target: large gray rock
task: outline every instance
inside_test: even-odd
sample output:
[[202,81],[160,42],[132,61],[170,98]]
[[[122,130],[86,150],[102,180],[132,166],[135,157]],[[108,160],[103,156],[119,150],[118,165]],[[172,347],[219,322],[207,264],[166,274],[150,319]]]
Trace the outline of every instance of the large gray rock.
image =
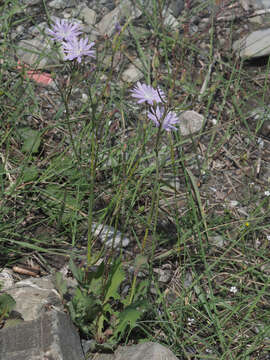
[[44,314],[48,306],[53,306],[58,309],[63,309],[63,306],[61,302],[60,297],[54,288],[55,287],[52,280],[51,276],[47,277],[39,278],[33,278],[17,282],[13,288],[6,290],[6,292],[13,297],[16,302],[14,310],[18,312],[25,321],[36,320],[40,315]]
[[147,342],[132,346],[120,347],[117,350],[114,355],[104,354],[96,354],[89,358],[95,360],[152,360],[177,360],[177,357],[173,354],[171,350],[157,343],[151,342]]
[[233,47],[234,51],[242,58],[255,58],[264,56],[268,56],[270,53],[270,28],[266,29],[260,30],[253,32],[247,36],[234,42]]
[[64,313],[56,311],[50,311],[35,320],[23,322],[15,326],[4,328],[0,330],[0,359],[5,360],[83,360],[84,356],[81,345],[79,336],[74,326],[71,322],[68,316]]
[[146,342],[140,344],[129,347],[128,346],[124,347],[120,347],[117,351],[115,355],[115,360],[127,360],[125,359],[134,360],[165,360],[163,359],[170,360],[177,360],[176,356],[172,352],[172,351],[162,345],[158,343],[150,342]]
[[240,0],[241,4],[245,10],[256,9],[265,9],[270,8],[270,4],[269,0]]

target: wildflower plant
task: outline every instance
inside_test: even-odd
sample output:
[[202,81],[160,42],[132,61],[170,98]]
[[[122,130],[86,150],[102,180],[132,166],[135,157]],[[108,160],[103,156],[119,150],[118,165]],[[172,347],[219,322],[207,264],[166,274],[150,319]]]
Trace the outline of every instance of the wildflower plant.
[[[81,162],[81,158],[80,151],[76,145],[74,139],[74,133],[71,127],[69,100],[73,87],[79,82],[87,77],[89,73],[92,73],[94,79],[95,66],[92,66],[92,69],[85,74],[85,68],[82,61],[84,57],[88,57],[95,58],[94,42],[89,42],[88,38],[82,37],[82,33],[80,25],[71,23],[64,20],[57,20],[52,28],[47,30],[47,32],[62,48],[64,55],[64,61],[68,61],[69,69],[68,68],[69,75],[67,80],[60,80],[58,88],[61,94],[65,109],[65,113],[71,145],[80,171],[84,172],[80,166]],[[93,199],[91,199],[89,207],[89,227],[88,251],[87,260],[89,265],[91,261],[91,240],[92,218],[91,216]],[[89,96],[93,119],[96,117],[96,102],[93,101],[93,97],[91,93],[92,89],[89,87]],[[92,192],[95,173],[94,162],[92,162],[90,171],[91,175],[90,187]],[[96,152],[96,144],[95,133],[91,131],[91,148],[94,154]]]
[[[159,155],[159,149],[162,131],[170,132],[178,129],[174,126],[180,121],[176,113],[170,110],[164,93],[160,88],[156,88],[156,89],[149,85],[138,82],[131,92],[131,96],[136,99],[138,104],[146,103],[150,108],[146,116],[154,123],[158,130],[154,147],[156,167],[154,187],[153,188],[151,203],[151,210],[149,211],[145,233],[142,244],[142,256],[144,251],[148,234],[153,219],[154,217],[153,238],[155,238],[155,232],[157,221],[158,210],[160,190]],[[133,280],[130,301],[131,303],[135,288],[137,277],[135,273]],[[152,260],[149,264],[153,264]],[[173,150],[171,152],[173,155]]]
[[[111,297],[119,298],[117,291],[118,287],[110,288],[110,284],[115,283],[120,284],[124,277],[120,262],[112,266],[116,273],[109,279],[102,284],[109,290],[110,296],[98,297],[94,293],[89,297],[88,285],[92,285],[92,276],[87,286],[87,281],[73,263],[69,264],[76,279],[80,273],[81,283],[81,288],[77,290],[77,294],[69,305],[69,309],[74,322],[79,326],[84,333],[92,333],[96,331],[98,340],[103,338],[102,332],[105,323],[110,322],[110,314],[118,318],[114,330],[116,334],[124,332],[128,323],[134,325],[140,314],[136,313],[134,318],[130,318],[130,311],[138,299],[138,294],[143,296],[146,288],[150,289],[151,280],[150,275],[144,290],[138,291],[137,280],[138,271],[135,270],[130,292],[122,303],[123,310],[121,315],[115,312],[108,301]],[[146,229],[142,245],[142,254],[137,256],[135,262],[142,264],[149,263],[144,255],[144,250],[152,220],[156,223],[160,189],[159,168],[159,160],[158,155],[162,131],[170,132],[177,129],[175,125],[179,120],[176,113],[169,109],[164,91],[160,87],[155,88],[144,83],[137,82],[130,95],[140,104],[145,104],[148,108],[146,115],[158,129],[154,148],[156,163],[156,173],[152,195],[151,209],[148,215]],[[83,57],[95,58],[94,42],[89,42],[87,38],[82,37],[81,29],[78,25],[59,20],[48,33],[56,41],[61,45],[64,53],[64,60],[70,62],[71,73],[67,87],[62,89],[62,96],[65,106],[67,121],[71,142],[78,164],[80,164],[80,154],[73,139],[73,133],[70,125],[69,104],[69,98],[75,79],[74,75],[82,68]],[[94,197],[94,184],[96,176],[96,154],[98,153],[99,143],[95,129],[97,125],[95,121],[96,117],[95,112],[97,108],[98,99],[93,103],[91,93],[93,89],[89,89],[89,96],[92,106],[92,123],[86,125],[91,131],[90,140],[90,177],[89,190],[90,196],[88,210],[88,233],[87,256],[87,268],[88,274],[91,265],[95,263],[92,253],[92,224]],[[120,45],[121,35],[127,25],[124,25],[117,33],[112,43],[114,53]],[[104,278],[104,263],[98,270],[99,277]],[[86,313],[95,314],[93,318],[87,318]],[[103,87],[106,91],[110,80],[108,76],[108,83]],[[147,306],[143,303],[143,307]]]

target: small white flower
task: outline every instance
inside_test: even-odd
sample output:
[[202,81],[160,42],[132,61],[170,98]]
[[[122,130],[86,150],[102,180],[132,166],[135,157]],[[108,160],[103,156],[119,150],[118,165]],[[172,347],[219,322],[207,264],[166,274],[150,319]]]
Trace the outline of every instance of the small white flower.
[[264,145],[264,140],[262,138],[258,138],[257,142],[260,149],[263,149]]
[[82,93],[82,95],[81,99],[83,103],[86,103],[88,100],[88,95],[86,93]]
[[268,241],[270,241],[270,235],[268,235],[266,236]]
[[268,197],[269,195],[270,197],[270,191],[266,191],[265,190],[264,195]]
[[238,291],[236,287],[234,286],[233,285],[230,289],[230,292],[234,293],[234,294]]
[[188,325],[191,326],[195,321],[195,319],[191,318],[186,319],[188,320]]

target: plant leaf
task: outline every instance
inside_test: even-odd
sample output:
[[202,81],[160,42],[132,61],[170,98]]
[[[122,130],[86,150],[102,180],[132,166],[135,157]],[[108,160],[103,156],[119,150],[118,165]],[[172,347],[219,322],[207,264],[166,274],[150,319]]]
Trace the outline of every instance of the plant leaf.
[[5,294],[0,295],[0,319],[3,317],[7,317],[11,311],[12,311],[16,304],[16,303],[12,296],[8,295],[10,294]]
[[114,263],[110,272],[110,276],[106,285],[105,290],[105,296],[104,300],[105,304],[110,298],[116,299],[119,299],[120,297],[118,293],[118,289],[120,285],[125,278],[125,274],[122,268],[122,264],[120,259],[118,259]]
[[113,336],[118,336],[119,332],[121,336],[129,326],[131,330],[132,329],[136,326],[137,322],[144,312],[148,307],[149,306],[147,301],[145,300],[142,300],[135,302],[125,308],[119,315],[119,322],[115,329],[115,335]]
[[77,280],[80,285],[82,285],[84,281],[84,272],[78,267],[77,267],[72,259],[73,258],[70,258],[69,265],[69,267],[75,279]]
[[41,136],[39,131],[26,127],[18,130],[23,140],[22,152],[26,153],[28,152],[32,152],[33,154],[37,153],[41,142]]
[[63,298],[63,297],[67,292],[67,284],[66,280],[63,279],[62,273],[58,272],[56,272],[55,277],[55,284],[56,288],[61,296],[62,300]]
[[36,179],[37,178],[39,173],[37,167],[33,165],[32,166],[24,168],[23,177],[23,181],[26,182],[32,181]]

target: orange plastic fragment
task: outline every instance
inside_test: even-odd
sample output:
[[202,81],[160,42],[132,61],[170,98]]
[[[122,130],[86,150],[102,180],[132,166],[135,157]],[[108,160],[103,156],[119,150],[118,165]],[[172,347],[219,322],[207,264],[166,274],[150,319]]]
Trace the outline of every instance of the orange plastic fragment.
[[[29,79],[33,80],[37,83],[41,85],[46,85],[44,86],[50,85],[53,81],[52,77],[51,77],[50,73],[42,72],[38,70],[27,70],[26,73]],[[30,68],[25,64],[21,65],[19,60],[18,63],[17,69],[21,70],[22,69],[26,67],[26,68]]]

